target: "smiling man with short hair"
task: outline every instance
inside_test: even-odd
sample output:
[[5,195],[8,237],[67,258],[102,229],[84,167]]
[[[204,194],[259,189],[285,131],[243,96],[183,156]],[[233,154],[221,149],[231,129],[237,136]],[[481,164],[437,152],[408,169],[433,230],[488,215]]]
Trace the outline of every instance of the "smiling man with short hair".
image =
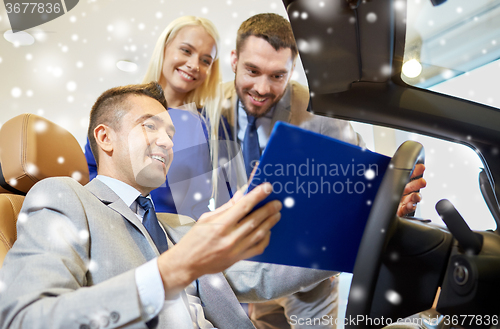
[[230,202],[213,212],[204,214],[196,224],[190,217],[174,214],[156,213],[149,195],[150,191],[164,183],[172,158],[172,138],[174,130],[160,84],[153,83],[113,88],[101,95],[92,109],[89,131],[89,139],[98,160],[98,176],[84,187],[70,177],[58,177],[45,179],[34,185],[26,196],[21,213],[27,219],[18,223],[18,239],[6,257],[0,272],[0,328],[48,328],[169,328],[173,329],[196,328],[254,328],[238,302],[237,297],[244,302],[275,298],[298,290],[302,286],[325,279],[331,272],[298,269],[292,273],[287,267],[240,261],[261,253],[269,242],[271,229],[280,218],[281,202],[272,201],[253,211],[254,207],[272,192],[269,184],[260,186],[243,197],[240,192]]

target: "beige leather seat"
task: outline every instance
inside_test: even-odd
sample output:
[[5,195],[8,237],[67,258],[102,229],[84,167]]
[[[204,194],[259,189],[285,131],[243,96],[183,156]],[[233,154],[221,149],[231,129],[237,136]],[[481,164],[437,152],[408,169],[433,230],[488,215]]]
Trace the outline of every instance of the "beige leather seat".
[[25,195],[33,185],[44,178],[56,176],[69,176],[85,185],[89,179],[88,169],[84,155],[80,146],[74,137],[66,130],[46,119],[33,114],[22,114],[6,122],[0,129],[0,268],[8,251],[14,243],[17,237],[16,223]]

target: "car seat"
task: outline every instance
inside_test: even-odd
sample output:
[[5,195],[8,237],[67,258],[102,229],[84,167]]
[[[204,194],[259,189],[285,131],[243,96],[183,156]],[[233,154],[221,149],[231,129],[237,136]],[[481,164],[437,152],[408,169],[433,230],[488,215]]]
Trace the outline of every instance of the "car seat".
[[89,179],[88,168],[82,149],[73,135],[63,128],[42,117],[32,114],[21,114],[6,122],[0,129],[0,268],[5,257],[17,238],[16,222],[26,194],[33,185],[44,178],[58,176],[70,176],[82,184],[86,184]]

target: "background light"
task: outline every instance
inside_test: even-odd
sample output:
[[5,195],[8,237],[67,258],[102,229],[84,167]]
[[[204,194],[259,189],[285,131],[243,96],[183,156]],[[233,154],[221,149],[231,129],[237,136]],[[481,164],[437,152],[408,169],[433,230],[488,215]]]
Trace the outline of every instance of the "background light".
[[422,71],[422,66],[416,59],[412,59],[403,64],[402,70],[403,74],[409,78],[414,78],[418,76],[419,76]]
[[123,60],[117,62],[116,65],[118,68],[119,69],[126,72],[133,72],[137,70],[137,64],[134,63],[129,61],[123,61]]

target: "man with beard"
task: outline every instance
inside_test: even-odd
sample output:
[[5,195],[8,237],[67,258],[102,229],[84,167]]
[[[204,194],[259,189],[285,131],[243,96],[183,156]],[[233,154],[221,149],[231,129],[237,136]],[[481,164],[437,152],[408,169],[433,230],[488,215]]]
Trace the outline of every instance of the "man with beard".
[[[241,24],[237,34],[236,49],[231,52],[231,64],[236,80],[224,84],[224,100],[222,113],[227,119],[231,127],[231,132],[242,148],[246,172],[237,172],[238,182],[246,181],[242,177],[249,177],[251,172],[267,143],[274,124],[278,121],[282,121],[353,144],[363,146],[363,140],[353,129],[349,122],[315,115],[307,111],[309,100],[308,88],[290,80],[295,65],[298,51],[290,24],[287,20],[276,14],[267,13],[253,16]],[[320,319],[326,316],[336,318],[338,301],[337,302],[338,277],[332,278],[306,288],[296,294],[268,302],[250,305],[249,310],[250,316],[257,328],[261,329],[276,328],[301,328],[291,324],[289,320],[292,315],[304,319]],[[420,200],[420,195],[412,192],[424,187],[426,181],[422,178],[409,182],[397,213],[401,216],[413,211]],[[413,176],[421,175],[424,170],[423,165],[418,165],[414,171]]]

